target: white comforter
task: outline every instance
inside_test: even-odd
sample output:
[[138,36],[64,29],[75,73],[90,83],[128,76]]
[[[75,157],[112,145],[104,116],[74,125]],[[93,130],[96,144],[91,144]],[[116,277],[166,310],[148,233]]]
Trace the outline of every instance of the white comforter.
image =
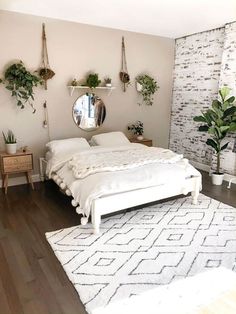
[[[115,171],[95,172],[81,179],[76,179],[70,164],[73,158],[76,160],[76,155],[72,156],[69,154],[52,158],[48,163],[47,172],[49,177],[55,172],[70,190],[73,197],[80,206],[77,208],[77,212],[87,216],[88,217],[90,213],[92,202],[96,199],[108,195],[160,185],[172,182],[176,184],[182,184],[187,177],[194,176],[200,176],[199,172],[189,164],[187,160],[182,158],[180,155],[172,155],[168,163],[160,158],[159,162],[146,164],[135,168],[131,168],[120,171]],[[137,151],[141,148],[146,151],[151,149],[139,144],[130,144],[125,146],[108,148],[98,147],[93,147],[80,153],[79,155],[88,156],[92,153],[96,152],[98,154],[124,151],[125,152],[130,151],[132,149]],[[159,148],[159,152],[163,155],[164,149]]]

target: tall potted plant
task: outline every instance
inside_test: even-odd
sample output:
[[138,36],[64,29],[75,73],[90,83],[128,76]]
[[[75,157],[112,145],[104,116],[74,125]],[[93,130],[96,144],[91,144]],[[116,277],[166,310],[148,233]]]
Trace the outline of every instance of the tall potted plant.
[[201,132],[207,132],[211,137],[207,139],[206,144],[214,149],[217,159],[217,164],[216,171],[212,175],[212,180],[213,184],[217,185],[221,185],[223,180],[224,175],[221,171],[220,166],[220,156],[222,151],[228,147],[229,142],[225,142],[225,138],[227,137],[228,133],[236,131],[236,112],[235,97],[233,96],[229,97],[230,90],[228,87],[224,87],[219,90],[219,99],[213,100],[211,108],[205,111],[202,111],[202,115],[193,117],[194,121],[204,123],[197,129]]

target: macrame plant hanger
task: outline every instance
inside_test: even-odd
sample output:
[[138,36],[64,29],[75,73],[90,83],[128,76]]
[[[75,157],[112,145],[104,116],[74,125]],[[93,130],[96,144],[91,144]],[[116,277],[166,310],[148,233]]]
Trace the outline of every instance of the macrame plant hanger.
[[47,80],[52,78],[55,74],[53,70],[52,72],[50,65],[49,64],[49,59],[48,55],[46,38],[45,23],[43,23],[42,26],[42,66],[39,71],[39,74],[42,79],[43,79],[44,83],[45,90],[47,90]]
[[124,37],[122,37],[122,59],[120,75],[120,79],[123,84],[123,90],[125,93],[126,89],[126,83],[127,85],[130,81],[130,77],[128,73],[127,63],[126,56],[125,48]]

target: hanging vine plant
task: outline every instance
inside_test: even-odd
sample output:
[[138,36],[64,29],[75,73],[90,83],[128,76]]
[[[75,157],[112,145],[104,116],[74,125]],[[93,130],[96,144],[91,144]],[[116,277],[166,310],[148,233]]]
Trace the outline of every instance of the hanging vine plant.
[[149,75],[143,74],[145,75],[138,75],[140,76],[136,77],[136,81],[137,91],[141,94],[143,98],[143,102],[147,105],[152,105],[153,103],[153,96],[159,88],[156,81],[151,77]]
[[37,76],[33,74],[25,68],[25,66],[22,61],[20,61],[9,66],[5,72],[4,79],[1,79],[0,82],[1,83],[5,84],[6,89],[7,89],[11,92],[11,96],[16,98],[17,106],[24,110],[26,103],[32,107],[33,113],[37,112],[33,105],[34,97],[34,93],[33,88],[37,86],[42,83],[41,79]]

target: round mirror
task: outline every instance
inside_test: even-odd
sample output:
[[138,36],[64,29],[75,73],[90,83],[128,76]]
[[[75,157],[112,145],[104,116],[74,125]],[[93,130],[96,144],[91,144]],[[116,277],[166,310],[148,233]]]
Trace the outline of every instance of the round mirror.
[[99,97],[94,94],[90,93],[86,93],[78,98],[74,104],[72,110],[73,119],[77,126],[86,131],[92,131],[98,129],[103,123],[105,119],[106,115],[106,108],[103,102]]

